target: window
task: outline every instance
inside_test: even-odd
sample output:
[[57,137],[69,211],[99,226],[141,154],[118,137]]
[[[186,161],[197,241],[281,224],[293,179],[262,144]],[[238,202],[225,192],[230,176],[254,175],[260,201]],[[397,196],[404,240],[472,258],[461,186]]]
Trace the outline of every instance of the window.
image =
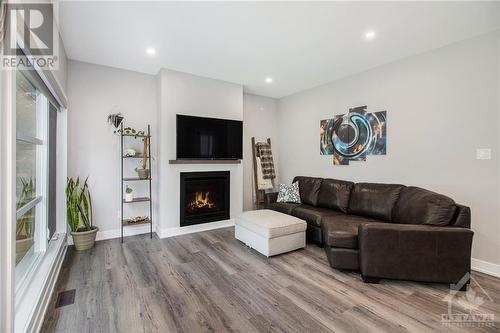
[[48,137],[49,101],[45,94],[35,85],[34,74],[21,71],[17,71],[16,76],[16,210],[15,240],[16,285],[19,286],[38,258],[47,249],[48,237],[47,228],[48,220]]

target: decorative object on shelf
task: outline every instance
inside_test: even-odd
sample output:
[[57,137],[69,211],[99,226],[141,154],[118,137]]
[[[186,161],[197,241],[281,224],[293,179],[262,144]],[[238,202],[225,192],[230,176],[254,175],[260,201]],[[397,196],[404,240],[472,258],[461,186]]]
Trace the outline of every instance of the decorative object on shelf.
[[148,217],[146,216],[135,216],[137,217],[132,217],[125,219],[124,218],[124,223],[129,224],[139,224],[146,223],[148,219]]
[[139,178],[144,179],[150,178],[150,170],[147,168],[148,164],[148,159],[149,143],[150,139],[149,136],[144,136],[143,139],[144,146],[143,151],[143,158],[141,163],[140,166],[136,167],[135,170],[137,173]]
[[333,118],[320,121],[320,155],[333,155],[333,165],[348,165],[350,161],[366,161],[366,155],[386,155],[387,112],[383,111],[370,113],[366,112],[366,105],[361,107],[351,108],[347,114],[337,115]]
[[135,149],[131,148],[127,148],[126,151],[125,156],[130,157],[135,157],[137,155],[137,151]]
[[127,136],[131,136],[135,138],[139,138],[137,137],[143,138],[146,136],[145,132],[141,130],[142,131],[139,131],[135,129],[130,127],[125,127],[124,129],[122,126],[122,128],[115,130],[114,133],[123,135]]
[[128,202],[134,201],[133,200],[134,198],[133,193],[133,189],[128,185],[126,185],[125,194],[125,201]]
[[144,165],[142,161],[139,166],[134,169],[137,173],[139,178],[142,179],[148,179],[150,175],[149,169],[147,169]]
[[[122,122],[120,129],[114,132],[120,135],[121,139],[121,177],[122,181],[121,196],[121,240],[123,244],[123,231],[124,227],[135,224],[150,224],[150,236],[152,239],[152,189],[151,166],[152,159],[151,152],[151,134],[150,125],[147,126],[147,131],[138,131],[129,127],[124,127]],[[124,204],[136,205],[145,202],[149,202],[149,216],[142,216],[124,219]],[[130,181],[147,181],[149,186],[149,196],[141,197],[137,197],[129,196],[130,190],[132,190],[129,185],[125,184]],[[142,158],[139,166],[134,169],[138,173],[138,177],[124,177],[124,162],[129,158],[126,157]],[[142,155],[137,153],[137,151],[124,148],[125,140],[138,139],[142,139],[144,145]]]
[[[117,130],[124,118],[121,114],[122,113],[116,113],[108,115],[107,122],[114,126]],[[116,131],[115,132],[116,134]]]
[[71,230],[71,233],[76,250],[80,251],[89,249],[94,246],[96,235],[98,228],[93,225],[92,201],[88,185],[88,176],[82,184],[79,177],[75,179],[67,177],[66,193],[67,215],[67,222]]

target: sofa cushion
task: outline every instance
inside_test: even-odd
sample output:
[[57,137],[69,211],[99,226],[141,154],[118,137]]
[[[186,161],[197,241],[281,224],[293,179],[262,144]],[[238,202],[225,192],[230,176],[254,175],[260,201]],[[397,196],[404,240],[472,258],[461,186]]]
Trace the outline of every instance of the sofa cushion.
[[376,219],[353,215],[342,215],[325,217],[322,221],[325,245],[333,247],[356,249],[358,248],[358,227],[363,224],[372,223],[386,223],[386,222]]
[[294,182],[293,184],[289,185],[283,184],[279,184],[279,190],[276,202],[283,203],[296,203],[300,204],[301,203],[299,191],[299,187],[298,182]]
[[446,196],[427,190],[417,187],[410,186],[402,190],[399,199],[394,207],[393,216],[393,222],[405,224],[418,224],[442,226],[446,226],[450,223],[455,213],[456,205],[452,199]]
[[342,215],[342,213],[340,212],[325,208],[316,207],[302,204],[292,210],[292,215],[306,221],[307,223],[315,226],[320,227],[321,225],[322,218],[326,216],[337,215]]
[[321,186],[322,178],[306,177],[298,176],[294,178],[293,182],[299,182],[299,186],[300,196],[301,202],[308,205],[317,206],[318,197],[320,186]]
[[360,183],[356,183],[353,188],[349,204],[349,213],[388,221],[392,221],[392,211],[399,196],[401,191],[406,186],[397,184]]
[[288,203],[284,203],[272,202],[274,203],[269,203],[266,208],[280,212],[291,215],[293,209],[300,206],[300,204]]
[[318,197],[318,206],[337,210],[347,213],[351,191],[355,183],[351,182],[333,179],[324,179],[321,184]]

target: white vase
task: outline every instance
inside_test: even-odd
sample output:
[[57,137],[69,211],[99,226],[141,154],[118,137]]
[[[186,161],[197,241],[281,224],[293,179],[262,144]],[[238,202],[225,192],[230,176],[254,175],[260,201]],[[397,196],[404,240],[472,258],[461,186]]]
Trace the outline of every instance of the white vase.
[[130,202],[133,201],[133,192],[131,193],[125,193],[125,200],[126,202]]

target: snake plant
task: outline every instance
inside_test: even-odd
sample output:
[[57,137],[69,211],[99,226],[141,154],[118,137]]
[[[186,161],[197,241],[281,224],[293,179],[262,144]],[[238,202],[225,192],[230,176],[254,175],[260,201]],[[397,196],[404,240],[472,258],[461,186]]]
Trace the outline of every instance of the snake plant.
[[[75,179],[68,177],[67,182],[66,193],[67,215],[67,221],[72,232],[85,231],[89,231],[93,229],[92,201],[88,185],[88,176],[82,184],[79,177]],[[81,223],[82,227],[79,227]]]

